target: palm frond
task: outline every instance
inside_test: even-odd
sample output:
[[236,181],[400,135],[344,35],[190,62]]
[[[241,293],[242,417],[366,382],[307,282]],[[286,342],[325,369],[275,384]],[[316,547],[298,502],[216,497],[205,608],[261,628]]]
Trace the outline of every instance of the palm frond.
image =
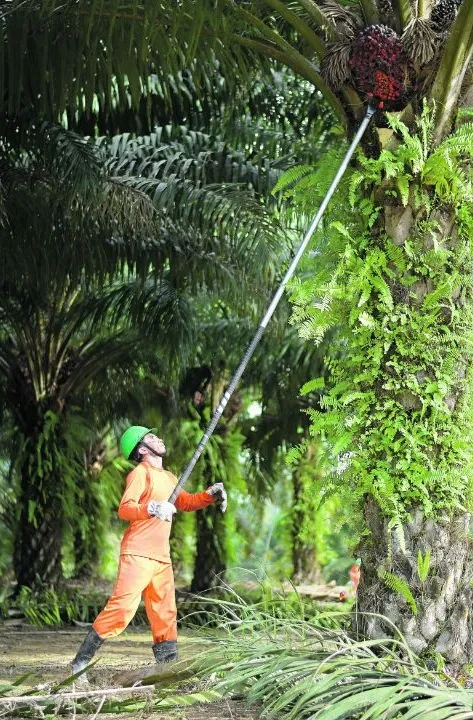
[[347,117],[344,108],[334,93],[328,87],[322,79],[321,75],[311,62],[291,48],[287,48],[287,52],[282,50],[269,44],[243,36],[233,34],[232,39],[246,48],[256,53],[273,59],[290,68],[295,72],[311,82],[320,92],[333,109],[334,112],[343,127],[347,127]]
[[351,71],[349,63],[351,46],[349,42],[332,43],[327,46],[327,51],[322,64],[322,75],[330,87],[337,90],[351,77]]
[[307,23],[303,20],[284,3],[280,0],[265,0],[266,4],[273,8],[273,10],[277,11],[282,18],[287,21],[315,52],[320,59],[324,56],[325,50],[324,44],[320,38],[310,27]]
[[[168,261],[175,279],[182,275],[181,284],[195,273],[194,280],[214,282],[260,267],[270,280],[274,272],[274,260],[281,242],[282,231],[262,201],[275,205],[269,194],[281,171],[266,161],[252,162],[244,154],[209,136],[180,128],[159,129],[151,136],[133,139],[125,135],[93,144],[64,129],[44,125],[36,134],[30,133],[28,152],[12,151],[2,177],[3,209],[6,224],[1,228],[3,247],[11,249],[4,254],[3,277],[10,278],[14,267],[24,267],[22,275],[41,292],[52,281],[59,283],[58,267],[64,269],[63,283],[73,276],[88,278],[101,273],[103,280],[113,271],[138,270],[143,277],[153,265],[158,276]],[[74,243],[65,240],[74,236]]]
[[96,146],[92,141],[85,139],[76,133],[68,130],[60,125],[44,122],[34,135],[33,146],[33,152],[42,153],[45,163],[50,163],[53,168],[53,172],[57,171],[61,179],[61,183],[65,183],[69,187],[72,194],[88,190],[95,192],[100,179],[103,173],[103,163]]
[[[381,9],[379,6],[379,1],[373,0],[359,0],[365,22],[367,25],[376,24],[380,19]],[[390,0],[385,0],[388,2]]]
[[109,145],[112,156],[107,164],[108,173],[125,186],[147,195],[152,201],[162,221],[168,225],[177,224],[175,252],[185,252],[186,236],[194,243],[202,232],[207,232],[205,252],[214,255],[216,261],[221,263],[228,254],[239,258],[247,270],[256,265],[270,272],[273,253],[280,243],[281,231],[271,218],[253,189],[266,196],[281,172],[268,165],[260,167],[248,161],[242,153],[236,152],[220,142],[213,144],[210,137],[200,133],[187,133],[182,129],[177,131],[173,140],[173,130],[160,131],[147,138],[131,139],[127,136],[117,136],[112,141],[100,140],[101,146]]
[[348,38],[353,37],[357,30],[361,29],[362,25],[360,17],[345,6],[338,3],[334,0],[323,0],[321,7],[324,13],[339,30],[342,37]]
[[[161,96],[168,107],[183,70],[192,76],[195,88],[204,87],[215,68],[215,56],[213,48],[213,25],[207,21],[214,11],[204,3],[185,0],[177,5],[173,2],[156,4],[151,2],[129,4],[123,0],[106,3],[90,0],[79,5],[73,0],[55,0],[46,3],[41,0],[14,0],[0,10],[2,21],[2,41],[0,51],[0,108],[13,115],[22,107],[32,107],[36,114],[57,122],[65,110],[70,117],[99,109],[104,111],[137,107],[142,99],[153,92],[153,86],[158,82]],[[231,82],[238,84],[239,79],[226,73],[230,61],[236,60],[245,79],[251,74],[251,59],[238,52],[222,47],[219,53],[220,66]],[[54,70],[59,62],[61,73]],[[218,23],[225,25],[224,15]]]
[[145,337],[147,342],[153,342],[161,338],[160,344],[169,348],[191,339],[192,325],[193,320],[188,298],[176,290],[165,277],[158,280],[151,278],[143,280],[132,277],[127,280],[117,280],[101,290],[100,294],[85,296],[76,303],[75,313],[86,327],[91,337],[95,335],[99,327],[106,324],[110,330],[123,328],[134,329]]
[[336,41],[341,39],[337,30],[330,18],[325,14],[323,9],[319,3],[317,3],[313,0],[296,0],[297,4],[303,8],[313,23],[314,27],[319,28],[326,36],[329,41]]
[[[99,272],[109,272],[141,251],[139,238],[156,234],[155,211],[149,198],[130,189],[126,193],[120,183],[110,183],[106,175],[106,166],[99,147],[62,128],[45,124],[39,127],[31,126],[26,150],[11,148],[4,162],[2,180],[4,223],[0,227],[2,245],[5,251],[0,271],[2,281],[9,282],[10,278],[20,276],[40,293],[54,279],[54,284],[67,283],[72,276],[85,280]],[[64,274],[58,272],[62,267]]]
[[412,10],[410,0],[393,0],[393,4],[396,12],[396,14],[399,20],[400,30],[403,31],[410,22],[412,18]]
[[111,139],[99,138],[97,142],[101,148],[107,148],[108,166],[114,175],[125,175],[162,178],[172,175],[183,180],[188,179],[195,183],[210,184],[240,184],[246,188],[250,188],[265,197],[270,195],[271,191],[281,172],[272,161],[262,164],[248,158],[244,152],[233,150],[224,140],[205,133],[189,130],[181,126],[168,125],[164,127],[157,127],[153,133],[148,136],[133,138],[128,134],[116,135]]

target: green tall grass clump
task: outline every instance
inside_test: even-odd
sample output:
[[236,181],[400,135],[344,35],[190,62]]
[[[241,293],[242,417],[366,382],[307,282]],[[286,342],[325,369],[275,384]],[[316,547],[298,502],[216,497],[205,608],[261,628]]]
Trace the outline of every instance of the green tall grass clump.
[[456,679],[447,672],[439,657],[434,671],[430,668],[435,662],[426,662],[412,653],[401,634],[393,627],[393,637],[380,640],[358,641],[339,626],[327,627],[327,617],[321,612],[320,621],[278,617],[257,607],[247,606],[245,615],[236,619],[229,612],[227,622],[220,625],[225,634],[216,639],[204,658],[199,659],[201,672],[218,680],[214,687],[225,695],[243,695],[249,704],[258,706],[262,717],[290,720],[412,720],[456,720],[473,718],[473,690],[464,686],[466,678],[457,672]]

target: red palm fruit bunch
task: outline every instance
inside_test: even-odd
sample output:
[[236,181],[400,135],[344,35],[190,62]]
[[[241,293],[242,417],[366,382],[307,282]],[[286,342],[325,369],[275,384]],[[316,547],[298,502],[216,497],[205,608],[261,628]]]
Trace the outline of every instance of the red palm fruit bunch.
[[409,62],[400,38],[395,31],[384,25],[374,25],[366,28],[356,36],[351,46],[349,65],[358,90],[370,102],[377,107],[387,109],[395,104],[407,94],[410,86],[410,71]]

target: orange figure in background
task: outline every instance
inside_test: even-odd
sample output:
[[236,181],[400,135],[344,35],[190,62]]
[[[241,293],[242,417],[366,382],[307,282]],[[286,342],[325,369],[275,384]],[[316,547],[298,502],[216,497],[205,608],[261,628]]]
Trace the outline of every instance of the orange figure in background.
[[350,581],[353,585],[356,592],[360,579],[360,565],[359,563],[355,563],[350,567],[349,572]]
[[345,601],[349,597],[354,597],[356,594],[360,579],[360,570],[361,560],[357,560],[357,562],[352,565],[349,570],[349,580],[347,584],[351,588],[347,591],[343,590],[339,592],[339,598],[341,602]]

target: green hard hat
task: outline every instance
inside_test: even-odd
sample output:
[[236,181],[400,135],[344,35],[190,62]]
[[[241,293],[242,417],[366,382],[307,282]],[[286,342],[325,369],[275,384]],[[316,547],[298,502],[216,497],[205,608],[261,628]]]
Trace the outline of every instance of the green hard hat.
[[151,432],[156,432],[156,428],[149,428],[142,426],[130,426],[123,434],[120,440],[120,451],[127,460],[136,446],[143,438],[147,434]]

